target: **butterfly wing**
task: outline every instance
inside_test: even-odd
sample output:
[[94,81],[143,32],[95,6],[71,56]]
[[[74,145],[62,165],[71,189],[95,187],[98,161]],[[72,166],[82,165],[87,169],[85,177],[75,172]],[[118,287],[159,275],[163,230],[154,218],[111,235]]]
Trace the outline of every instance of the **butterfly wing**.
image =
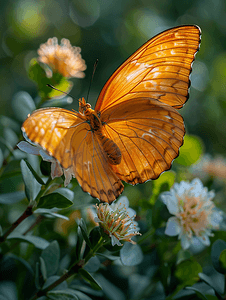
[[188,90],[190,83],[189,76],[191,72],[191,66],[195,56],[199,48],[201,31],[198,26],[186,25],[167,30],[157,35],[151,39],[142,46],[121,65],[113,74],[106,83],[99,96],[94,110],[103,112],[112,106],[127,100],[137,98],[153,98],[176,108],[181,108],[188,98]]
[[42,147],[50,155],[58,161],[63,169],[77,179],[83,190],[103,202],[112,202],[121,194],[124,188],[121,181],[112,170],[109,165],[107,159],[106,154],[103,149],[96,133],[92,131],[84,116],[78,113],[59,108],[49,108],[37,110],[23,122],[22,129],[30,141]]
[[123,191],[124,187],[121,181],[113,171],[109,165],[105,152],[95,132],[89,130],[88,132],[85,128],[76,133],[76,138],[81,142],[76,144],[72,140],[73,148],[74,162],[74,166],[75,176],[83,190],[101,201],[110,203],[116,199]]
[[111,168],[120,179],[128,183],[133,184],[142,183],[148,180],[158,178],[163,171],[170,169],[172,161],[178,156],[179,148],[183,142],[183,137],[185,132],[183,118],[174,108],[155,99],[138,98],[129,100],[114,106],[104,112],[102,116],[103,126],[103,134],[114,141],[121,151],[121,163],[117,165],[111,165]]

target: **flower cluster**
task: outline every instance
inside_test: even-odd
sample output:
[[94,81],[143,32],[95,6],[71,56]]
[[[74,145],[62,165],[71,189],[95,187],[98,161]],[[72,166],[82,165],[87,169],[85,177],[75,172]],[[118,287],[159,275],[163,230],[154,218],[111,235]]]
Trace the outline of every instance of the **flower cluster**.
[[216,207],[212,201],[215,195],[213,191],[208,192],[207,188],[203,187],[202,183],[199,179],[195,179],[190,183],[182,181],[178,185],[176,182],[169,192],[164,192],[161,196],[164,203],[166,204],[169,211],[174,216],[169,219],[166,226],[165,234],[172,236],[179,235],[179,239],[181,239],[182,248],[187,249],[192,243],[194,237],[196,236],[204,245],[209,246],[210,244],[209,236],[214,236],[211,232],[212,229],[218,229],[223,219],[221,212],[217,211]]
[[195,176],[199,176],[200,177],[205,178],[209,176],[213,176],[220,179],[226,179],[226,160],[224,157],[220,156],[213,158],[209,155],[207,154],[202,157],[202,158],[199,162],[191,167],[191,171]]
[[138,225],[134,220],[135,216],[135,211],[129,207],[129,202],[127,197],[121,197],[117,202],[110,205],[106,203],[102,203],[96,206],[97,211],[97,215],[94,219],[95,222],[99,223],[104,230],[106,234],[108,234],[111,238],[111,242],[113,246],[116,245],[121,246],[120,240],[126,241],[135,244],[135,242],[131,239],[133,236],[140,235]]
[[79,47],[73,47],[68,39],[62,39],[60,45],[58,45],[58,39],[55,37],[49,39],[45,44],[41,44],[38,50],[39,58],[37,59],[41,62],[46,64],[51,67],[53,72],[57,72],[61,74],[65,77],[73,77],[82,78],[86,75],[82,71],[86,70],[86,65],[80,54],[81,50]]

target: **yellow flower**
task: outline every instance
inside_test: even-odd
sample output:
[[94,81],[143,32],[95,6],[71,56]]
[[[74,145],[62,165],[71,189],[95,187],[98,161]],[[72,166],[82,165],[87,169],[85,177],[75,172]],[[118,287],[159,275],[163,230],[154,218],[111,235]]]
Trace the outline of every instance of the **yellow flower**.
[[94,219],[94,221],[100,223],[100,226],[104,229],[105,233],[111,237],[112,246],[116,245],[121,246],[123,245],[118,241],[123,240],[135,244],[135,242],[131,239],[132,237],[141,234],[137,230],[139,229],[137,222],[134,221],[135,215],[135,211],[129,207],[129,202],[127,197],[121,197],[117,202],[110,205],[107,203],[102,203],[96,206],[97,211],[97,215]]
[[37,52],[38,52],[39,56],[38,60],[43,63],[47,64],[51,68],[53,72],[57,72],[67,78],[71,77],[84,78],[85,75],[83,71],[87,69],[85,62],[82,58],[80,53],[81,49],[78,47],[73,47],[68,39],[62,39],[60,45],[58,45],[58,39],[55,37],[49,39],[45,44],[41,44]]

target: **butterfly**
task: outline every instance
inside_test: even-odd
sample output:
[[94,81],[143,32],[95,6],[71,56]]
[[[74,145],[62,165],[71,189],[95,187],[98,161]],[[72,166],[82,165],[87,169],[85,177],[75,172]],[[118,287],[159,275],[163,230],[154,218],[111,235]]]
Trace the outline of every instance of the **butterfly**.
[[68,110],[60,108],[45,108],[34,111],[25,121],[22,126],[22,130],[29,141],[41,147],[58,162],[64,171],[75,177],[83,190],[103,202],[111,203],[123,192],[124,188],[122,181],[134,185],[158,178],[161,173],[171,168],[172,161],[178,156],[185,132],[183,117],[176,110],[181,108],[189,97],[188,90],[190,83],[189,76],[192,70],[191,66],[200,45],[201,31],[197,25],[184,25],[167,30],[150,39],[125,61],[110,77],[99,94],[94,111],[84,98],[80,99],[78,112]]

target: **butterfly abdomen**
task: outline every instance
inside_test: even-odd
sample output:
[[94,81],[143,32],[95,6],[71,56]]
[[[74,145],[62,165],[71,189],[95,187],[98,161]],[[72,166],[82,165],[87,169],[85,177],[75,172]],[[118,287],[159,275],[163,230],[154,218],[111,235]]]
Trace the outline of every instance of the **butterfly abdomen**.
[[109,164],[116,165],[120,164],[121,160],[121,152],[118,146],[112,140],[105,136],[101,133],[99,133],[98,136],[99,140],[100,140],[104,150],[106,152]]

